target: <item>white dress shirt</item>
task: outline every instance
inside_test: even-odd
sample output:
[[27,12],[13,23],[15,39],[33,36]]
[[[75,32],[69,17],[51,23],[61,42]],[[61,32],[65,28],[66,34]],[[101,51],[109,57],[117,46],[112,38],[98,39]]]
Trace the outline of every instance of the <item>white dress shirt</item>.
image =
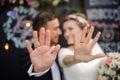
[[60,72],[56,62],[55,61],[51,67],[52,74],[53,80],[61,80],[60,77],[61,79],[60,74]]
[[43,72],[41,72],[37,73],[33,72],[33,65],[31,63],[30,69],[29,67],[28,72],[29,76],[33,76],[37,77],[41,76],[47,72],[48,72],[50,68],[49,68]]

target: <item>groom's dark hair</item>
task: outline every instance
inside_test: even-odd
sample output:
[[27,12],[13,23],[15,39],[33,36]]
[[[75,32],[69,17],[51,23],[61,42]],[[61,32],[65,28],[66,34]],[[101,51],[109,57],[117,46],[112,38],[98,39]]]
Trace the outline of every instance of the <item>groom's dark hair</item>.
[[33,30],[39,31],[41,27],[47,28],[46,27],[48,22],[57,18],[58,17],[54,14],[50,12],[41,12],[34,18],[33,23]]

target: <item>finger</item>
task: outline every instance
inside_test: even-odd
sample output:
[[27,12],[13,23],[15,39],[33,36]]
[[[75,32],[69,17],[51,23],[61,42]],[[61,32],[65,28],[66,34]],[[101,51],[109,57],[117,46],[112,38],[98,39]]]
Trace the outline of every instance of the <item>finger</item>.
[[106,57],[105,56],[105,54],[101,53],[103,54],[99,53],[101,54],[91,55],[90,55],[88,59],[86,59],[88,60],[84,62],[87,62],[91,61],[98,58]]
[[25,44],[30,55],[32,53],[33,49],[32,49],[29,41],[27,40],[25,40]]
[[74,44],[76,47],[79,43],[80,45],[80,39],[79,36],[81,36],[76,34],[78,33],[73,33]]
[[82,43],[86,40],[85,39],[87,32],[87,28],[86,26],[83,30],[80,42]]
[[33,33],[34,45],[35,48],[39,47],[40,43],[39,45],[38,36],[38,35],[37,31],[34,31]]
[[94,39],[93,40],[90,44],[90,48],[91,50],[96,43],[100,37],[101,33],[102,32],[98,32]]
[[39,33],[39,37],[40,45],[44,45],[45,43],[45,28],[41,28]]
[[91,40],[93,33],[94,29],[93,25],[90,29],[90,30],[86,38],[86,43],[89,43],[90,39]]
[[58,53],[60,49],[60,45],[56,45],[53,51],[52,56],[54,60],[55,60]]
[[105,57],[105,54],[101,53],[103,54],[100,53],[95,55],[94,56],[93,54],[92,59],[95,59]]
[[50,46],[50,31],[48,29],[46,32],[46,45]]

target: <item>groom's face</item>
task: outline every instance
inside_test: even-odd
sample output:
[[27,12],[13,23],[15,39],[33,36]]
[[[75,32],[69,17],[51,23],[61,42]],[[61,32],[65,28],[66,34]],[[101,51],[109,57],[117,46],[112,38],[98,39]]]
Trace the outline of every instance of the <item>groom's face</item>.
[[51,36],[51,45],[57,44],[59,39],[59,37],[62,33],[60,29],[60,24],[58,19],[56,17],[55,19],[47,22],[47,27],[46,28],[50,30]]

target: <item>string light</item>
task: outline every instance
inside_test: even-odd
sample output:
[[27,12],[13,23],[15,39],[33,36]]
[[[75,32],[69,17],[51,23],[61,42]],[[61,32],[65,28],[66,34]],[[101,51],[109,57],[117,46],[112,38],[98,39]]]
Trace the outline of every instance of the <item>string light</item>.
[[13,15],[16,17],[18,16],[18,11],[14,11]]
[[8,11],[7,14],[7,16],[10,16],[11,15],[11,11]]
[[24,4],[24,0],[19,0],[19,4],[22,5]]
[[7,43],[6,42],[4,46],[5,50],[8,50],[9,48],[9,44]]
[[25,27],[30,27],[31,25],[31,21],[25,21]]

